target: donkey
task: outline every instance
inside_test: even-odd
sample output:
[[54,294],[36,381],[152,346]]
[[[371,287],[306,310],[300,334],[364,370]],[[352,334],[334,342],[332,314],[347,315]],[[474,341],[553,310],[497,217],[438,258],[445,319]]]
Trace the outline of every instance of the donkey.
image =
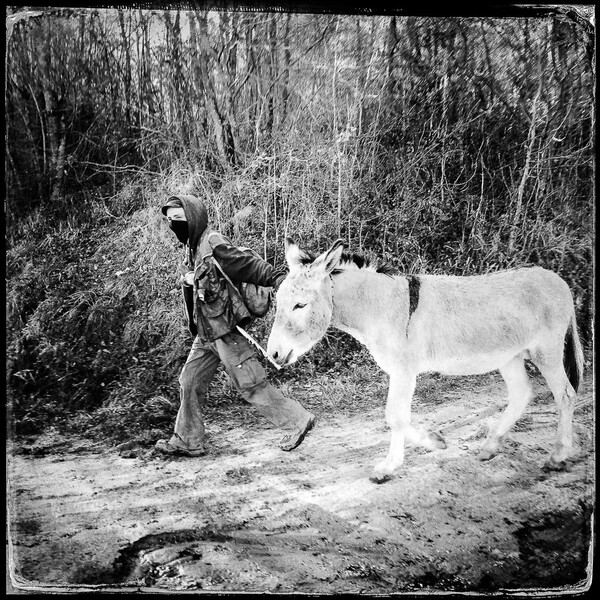
[[391,431],[391,440],[387,457],[376,465],[371,480],[380,483],[387,480],[403,463],[405,441],[430,450],[447,447],[440,434],[423,431],[411,425],[411,403],[418,373],[433,371],[448,375],[470,375],[499,370],[508,388],[508,405],[488,434],[479,453],[480,460],[489,460],[498,452],[503,438],[523,413],[533,394],[523,359],[532,361],[548,383],[558,407],[558,431],[556,444],[545,464],[547,468],[560,469],[579,452],[572,439],[572,419],[575,395],[583,374],[583,354],[577,331],[573,300],[567,284],[555,273],[539,267],[528,267],[475,276],[416,275],[392,275],[370,265],[361,257],[343,252],[343,242],[339,240],[316,258],[286,238],[286,258],[290,270],[276,294],[276,313],[266,352],[281,366],[291,364],[320,340],[330,325],[350,334],[367,347],[376,362],[390,376],[385,416]]

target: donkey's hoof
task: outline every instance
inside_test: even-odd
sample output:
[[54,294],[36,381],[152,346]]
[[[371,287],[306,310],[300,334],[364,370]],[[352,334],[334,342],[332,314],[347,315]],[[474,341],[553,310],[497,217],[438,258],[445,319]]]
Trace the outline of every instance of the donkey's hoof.
[[544,464],[544,468],[547,470],[563,470],[568,467],[570,462],[576,459],[581,454],[581,448],[576,444],[567,445],[563,444],[557,444],[547,460]]
[[372,483],[379,484],[380,484],[384,483],[393,479],[393,475],[391,474],[385,473],[377,474],[379,473],[374,473],[369,479]]
[[497,450],[483,449],[478,453],[477,458],[481,461],[488,461],[495,457],[497,454]]
[[556,460],[552,458],[548,458],[545,462],[542,468],[544,472],[545,471],[563,471],[567,470],[568,466],[568,460]]
[[445,440],[440,433],[436,432],[430,432],[429,436],[432,444],[432,449],[444,449],[448,447]]
[[386,459],[375,465],[372,476],[369,478],[371,482],[379,484],[386,482],[393,478],[393,474],[400,465],[392,461]]
[[579,448],[572,448],[567,452],[563,452],[555,456],[554,453],[546,460],[543,466],[543,471],[562,471],[571,469],[572,464],[577,458],[579,454]]

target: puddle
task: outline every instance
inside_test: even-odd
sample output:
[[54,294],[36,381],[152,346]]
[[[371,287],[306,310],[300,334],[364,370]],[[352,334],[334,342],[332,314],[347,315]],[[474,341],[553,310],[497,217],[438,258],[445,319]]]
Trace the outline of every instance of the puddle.
[[192,529],[148,535],[121,549],[111,568],[107,569],[100,569],[88,566],[79,569],[72,577],[72,582],[89,585],[111,585],[132,583],[147,585],[152,585],[157,578],[165,573],[157,573],[156,570],[183,557],[198,558],[202,555],[196,546],[185,546],[199,541],[208,542],[223,542],[233,539],[229,536],[209,529],[196,530]]

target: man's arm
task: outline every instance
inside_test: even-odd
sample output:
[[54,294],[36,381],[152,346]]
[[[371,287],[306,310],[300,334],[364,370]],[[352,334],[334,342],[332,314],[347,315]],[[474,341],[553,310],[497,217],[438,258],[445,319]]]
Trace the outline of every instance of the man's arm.
[[231,245],[223,243],[218,245],[213,248],[213,255],[230,279],[235,282],[246,282],[268,287],[272,286],[276,289],[287,274],[287,269],[283,267],[276,269],[267,262],[253,255],[249,252],[245,252]]

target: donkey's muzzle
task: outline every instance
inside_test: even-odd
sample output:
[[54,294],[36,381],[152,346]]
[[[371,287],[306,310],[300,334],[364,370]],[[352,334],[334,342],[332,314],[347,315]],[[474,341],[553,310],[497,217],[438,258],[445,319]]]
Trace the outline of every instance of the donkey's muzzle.
[[283,353],[276,350],[271,352],[271,356],[276,363],[283,367],[289,363],[293,352],[291,349],[287,355],[283,355]]

